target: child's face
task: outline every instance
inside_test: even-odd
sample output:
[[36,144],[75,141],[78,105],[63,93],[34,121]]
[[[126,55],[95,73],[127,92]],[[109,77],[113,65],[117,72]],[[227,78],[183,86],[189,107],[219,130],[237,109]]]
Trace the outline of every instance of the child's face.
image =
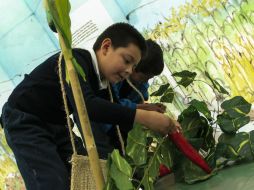
[[107,38],[102,43],[98,58],[99,63],[99,67],[102,74],[108,81],[112,83],[116,83],[121,81],[129,77],[132,72],[134,67],[138,64],[141,59],[141,52],[139,48],[135,45],[131,43],[126,47],[119,47],[115,49],[112,45],[111,39]]

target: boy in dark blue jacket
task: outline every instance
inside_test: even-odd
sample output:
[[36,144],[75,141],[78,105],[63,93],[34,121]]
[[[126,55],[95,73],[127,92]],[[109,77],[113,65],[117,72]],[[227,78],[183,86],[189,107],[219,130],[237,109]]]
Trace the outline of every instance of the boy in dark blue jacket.
[[[70,186],[70,165],[69,161],[73,152],[66,121],[66,114],[64,108],[59,80],[58,67],[59,53],[52,56],[34,69],[30,74],[26,75],[24,79],[14,90],[10,96],[2,111],[2,121],[7,141],[13,151],[20,171],[25,183],[27,190],[67,190]],[[123,23],[117,23],[107,28],[97,39],[92,50],[73,49],[73,55],[81,67],[85,74],[85,81],[80,75],[79,78],[90,120],[94,122],[107,123],[114,125],[126,124],[131,125],[135,122],[141,123],[151,129],[159,132],[163,134],[167,134],[171,130],[181,126],[176,121],[163,114],[137,109],[132,109],[110,102],[107,87],[107,83],[117,83],[124,79],[129,77],[133,69],[140,61],[146,50],[145,40],[139,32],[129,24]],[[64,81],[70,114],[73,114],[79,128],[80,128],[79,121],[73,95],[69,83],[65,79]],[[86,154],[80,139],[76,138],[76,145],[80,147],[80,153]],[[64,80],[66,75],[64,59],[62,59],[61,66]]]

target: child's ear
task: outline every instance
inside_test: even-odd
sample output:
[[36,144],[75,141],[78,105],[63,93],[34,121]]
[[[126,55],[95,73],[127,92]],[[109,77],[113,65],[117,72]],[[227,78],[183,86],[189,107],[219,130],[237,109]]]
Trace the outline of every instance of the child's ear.
[[105,38],[102,42],[101,47],[102,53],[105,54],[107,53],[109,49],[112,45],[112,42],[110,38]]

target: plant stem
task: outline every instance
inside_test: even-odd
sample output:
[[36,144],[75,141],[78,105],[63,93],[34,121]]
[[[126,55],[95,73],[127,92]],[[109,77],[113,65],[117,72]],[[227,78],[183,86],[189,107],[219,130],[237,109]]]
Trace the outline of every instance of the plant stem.
[[140,186],[141,188],[142,183],[144,180],[146,175],[148,175],[148,172],[150,168],[153,163],[153,161],[155,158],[157,154],[157,150],[158,151],[165,140],[167,138],[164,138],[161,143],[159,143],[155,150],[154,154],[153,155],[149,161],[150,162],[147,168],[145,169],[144,176],[140,182],[136,190],[139,190]]

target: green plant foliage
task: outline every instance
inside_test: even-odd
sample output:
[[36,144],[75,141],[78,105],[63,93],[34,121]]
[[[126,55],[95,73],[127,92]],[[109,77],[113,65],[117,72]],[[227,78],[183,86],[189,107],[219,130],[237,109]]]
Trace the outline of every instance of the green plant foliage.
[[200,168],[196,165],[194,164],[189,160],[185,159],[185,160],[182,167],[183,169],[184,181],[189,184],[191,184],[195,183],[199,181],[203,181],[206,180],[212,176],[216,174],[215,173],[207,174]]
[[185,71],[177,72],[176,72],[171,75],[175,77],[179,77],[182,79],[177,83],[180,85],[184,86],[185,88],[191,84],[194,80],[197,74],[198,73],[187,71],[188,70],[183,70]]
[[171,168],[173,163],[171,154],[169,150],[172,149],[172,146],[168,139],[168,138],[164,139],[160,139],[155,150],[153,151],[149,157],[147,164],[144,167],[144,173],[141,183],[144,187],[146,189],[154,190],[152,189],[154,189],[153,185],[155,181],[158,176],[159,172],[159,165],[162,164],[166,165],[167,167]]
[[234,133],[243,126],[247,124],[250,120],[249,116],[245,116],[250,112],[251,106],[243,97],[237,96],[229,100],[224,101],[221,105],[221,106],[224,110],[225,111],[221,114],[217,116],[217,121],[223,132],[228,133]]
[[[131,167],[125,159],[120,155],[118,150],[114,150],[109,158],[110,162],[108,170],[109,173],[108,178],[112,180],[117,188],[119,189],[126,190],[132,190],[133,188],[132,182],[131,181],[132,173],[132,169]],[[113,186],[113,183],[111,186],[109,182],[106,186],[106,189]]]
[[157,91],[153,92],[150,96],[159,96],[163,95],[163,93],[167,90],[170,85],[171,84],[166,83],[168,84],[161,85]]
[[205,71],[205,74],[212,84],[212,85],[214,88],[215,89],[220,93],[224,94],[229,95],[229,91],[228,93],[227,90],[224,90],[226,89],[221,86],[223,85],[220,85],[217,81],[212,79],[212,78],[207,71],[206,73]]
[[67,48],[71,49],[72,40],[71,29],[70,31],[71,21],[69,15],[71,7],[69,1],[70,0],[44,0],[47,1],[48,9],[47,13],[50,23],[52,23],[52,19],[56,28],[63,36],[65,42],[67,46]]
[[[147,32],[147,38],[151,38],[158,41],[163,49],[166,66],[177,80],[177,84],[181,86],[180,89],[183,93],[184,97],[179,93],[175,93],[173,88],[170,87],[169,80],[161,79],[159,83],[163,83],[158,90],[151,94],[152,98],[158,101],[172,103],[172,108],[182,111],[178,117],[178,120],[182,126],[184,135],[188,140],[203,156],[210,165],[217,170],[217,167],[221,168],[231,161],[248,161],[253,160],[253,146],[254,132],[246,133],[237,133],[237,130],[249,122],[248,114],[250,105],[246,100],[253,102],[254,76],[253,57],[253,35],[254,27],[253,16],[254,6],[253,1],[203,0],[202,1],[194,0],[191,3],[187,3],[178,9],[173,8],[169,17],[165,18],[165,21],[159,22],[153,30]],[[177,179],[183,179],[188,183],[193,183],[199,181],[205,180],[215,174],[207,175],[199,168],[184,157],[174,146],[166,145],[169,146],[169,156],[173,171],[178,174]],[[151,142],[157,141],[157,147],[152,152],[148,152],[146,162],[138,167],[131,165],[143,176],[140,182],[136,187],[143,185],[145,189],[153,189],[153,183],[156,179],[155,175],[157,171],[158,163],[163,161],[161,158],[153,155],[159,153],[159,147],[162,147],[160,137],[147,135],[146,145],[150,147]],[[213,127],[219,127],[224,132],[220,138],[219,143],[215,145],[214,131]],[[189,100],[190,95],[192,99],[188,108],[184,100]],[[132,155],[138,155],[133,148]],[[137,153],[141,148],[137,146]]]
[[223,132],[230,134],[234,134],[242,127],[248,123],[249,123],[250,119],[249,116],[244,116],[236,118],[233,118],[228,115],[227,112],[225,112],[217,116],[217,122]]
[[[132,185],[137,189],[142,186],[146,189],[154,189],[153,185],[159,174],[159,165],[163,164],[171,168],[173,164],[172,154],[171,156],[172,145],[168,138],[163,138],[159,135],[149,130],[143,126],[136,124],[133,128],[128,135],[126,151],[126,156],[120,158],[127,162],[133,169],[133,174],[128,178],[132,179]],[[116,171],[114,167],[113,170],[109,172],[105,189],[117,189],[121,190],[123,188],[117,185],[116,180],[121,180],[116,177],[120,174],[111,173]],[[108,168],[112,168],[112,158],[108,159]]]
[[136,166],[140,166],[146,163],[147,159],[147,140],[145,130],[142,125],[136,124],[135,124],[133,128],[128,134],[127,144],[126,149],[126,153],[132,160]]
[[194,106],[191,105],[183,111],[178,117],[178,121],[181,123],[184,119],[185,118],[198,118],[199,116],[199,114],[197,110]]
[[[201,116],[200,117],[199,111],[197,108],[192,105],[191,104],[188,108],[183,111],[179,117],[178,121],[179,121],[182,127],[184,135],[198,151],[201,148],[206,151],[210,150],[209,149],[214,147],[215,143],[215,141],[213,135],[213,128],[208,124],[207,119],[209,119]],[[197,146],[197,142],[198,142],[199,146]],[[195,142],[196,142],[196,143],[192,143]]]
[[172,103],[172,102],[174,98],[174,92],[172,88],[168,88],[164,93],[162,97],[160,99],[161,102]]
[[209,111],[205,102],[194,99],[189,103],[189,104],[193,106],[197,109],[197,111],[203,114],[204,114],[204,115],[207,119],[212,120],[211,112]]
[[228,115],[233,118],[236,118],[247,115],[250,111],[251,107],[251,104],[247,102],[244,98],[240,96],[236,96],[229,100],[225,101],[221,104],[221,108],[224,109],[225,113],[226,111]]
[[77,71],[84,81],[86,81],[86,78],[85,73],[81,66],[77,63],[76,59],[72,58],[72,62],[76,70]]
[[[69,51],[67,52],[63,52],[65,60],[70,58],[74,67],[77,72],[82,78],[85,82],[85,73],[81,66],[79,65],[75,59],[72,54],[72,44],[71,25],[71,21],[69,15],[71,7],[69,1],[70,0],[44,0],[45,8],[48,21],[50,27],[56,28],[63,38],[66,49],[61,51]],[[66,71],[66,79],[65,79],[69,84],[69,76],[67,70]]]
[[218,141],[218,146],[220,146],[220,154],[222,155],[216,155],[219,156],[224,157],[228,159],[234,160],[249,161],[253,161],[254,158],[253,153],[252,145],[254,142],[252,141],[254,137],[253,136],[253,131],[249,133],[245,132],[240,132],[235,135],[222,134],[219,138]]

